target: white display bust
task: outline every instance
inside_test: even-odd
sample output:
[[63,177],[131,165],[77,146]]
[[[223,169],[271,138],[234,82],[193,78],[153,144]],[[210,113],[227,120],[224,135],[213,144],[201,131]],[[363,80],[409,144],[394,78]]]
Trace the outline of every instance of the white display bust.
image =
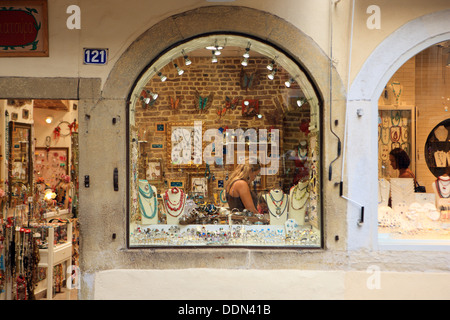
[[305,215],[309,200],[309,194],[308,190],[309,180],[304,182],[299,182],[296,186],[291,187],[289,195],[289,219],[293,219],[300,225],[304,225],[305,221]]
[[265,195],[265,199],[268,207],[270,220],[270,225],[284,225],[287,219],[288,213],[288,207],[289,203],[288,199],[288,195],[284,194],[282,190],[278,189],[270,190],[269,193]]
[[179,220],[182,215],[184,211],[187,196],[182,189],[177,188],[173,188],[167,190],[163,196],[164,208],[166,213],[167,225],[179,225]]

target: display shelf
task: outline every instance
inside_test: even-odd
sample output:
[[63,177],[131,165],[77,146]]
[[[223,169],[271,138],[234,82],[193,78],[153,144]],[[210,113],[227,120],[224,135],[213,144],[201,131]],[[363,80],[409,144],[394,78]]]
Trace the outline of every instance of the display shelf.
[[[47,269],[47,283],[46,287],[47,293],[47,299],[52,301],[53,295],[53,267],[59,264],[66,263],[66,268],[71,264],[72,256],[72,223],[68,223],[67,228],[67,241],[64,243],[55,245],[54,240],[55,239],[54,232],[54,228],[50,227],[48,231],[48,249],[39,249],[40,261],[38,266]],[[66,274],[66,281],[68,281],[71,275]],[[67,294],[69,295],[71,291],[67,290]]]

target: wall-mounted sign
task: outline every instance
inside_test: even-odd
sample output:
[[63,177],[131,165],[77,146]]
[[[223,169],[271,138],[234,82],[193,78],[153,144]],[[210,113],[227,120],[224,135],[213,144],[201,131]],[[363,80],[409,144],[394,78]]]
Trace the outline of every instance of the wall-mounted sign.
[[107,63],[108,53],[108,49],[100,49],[84,48],[84,64],[86,64],[103,65]]
[[48,13],[47,0],[22,0],[12,1],[0,0],[0,57],[6,57],[43,56],[45,57],[49,55],[48,46]]

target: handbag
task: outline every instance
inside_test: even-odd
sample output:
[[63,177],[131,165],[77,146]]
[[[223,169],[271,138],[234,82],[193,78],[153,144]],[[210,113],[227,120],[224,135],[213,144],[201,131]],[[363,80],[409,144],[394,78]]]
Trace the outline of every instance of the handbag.
[[426,187],[424,186],[419,185],[419,184],[415,179],[415,183],[414,192],[417,193],[426,193]]

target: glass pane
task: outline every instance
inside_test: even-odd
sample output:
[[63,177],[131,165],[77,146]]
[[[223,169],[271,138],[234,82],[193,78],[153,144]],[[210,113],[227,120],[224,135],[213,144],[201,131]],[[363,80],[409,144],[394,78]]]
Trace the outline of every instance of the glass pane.
[[379,152],[378,156],[379,170],[378,208],[379,240],[381,244],[450,244],[450,222],[449,218],[450,200],[450,152],[450,142],[448,132],[450,125],[448,110],[450,106],[450,89],[448,85],[450,78],[449,42],[444,42],[431,47],[418,54],[403,65],[389,81],[379,101],[379,115],[378,138]]
[[245,48],[227,47],[221,53],[218,64],[211,61],[211,51],[197,50],[187,53],[192,64],[185,65],[184,55],[156,71],[142,87],[130,109],[130,179],[129,242],[131,247],[180,246],[282,246],[321,247],[320,180],[319,109],[317,97],[311,95],[312,85],[303,90],[305,78],[301,70],[297,69],[297,80],[292,81],[292,75],[280,65],[271,70],[267,68],[274,60],[252,50],[246,67],[241,64],[244,58],[234,52],[245,52]]

